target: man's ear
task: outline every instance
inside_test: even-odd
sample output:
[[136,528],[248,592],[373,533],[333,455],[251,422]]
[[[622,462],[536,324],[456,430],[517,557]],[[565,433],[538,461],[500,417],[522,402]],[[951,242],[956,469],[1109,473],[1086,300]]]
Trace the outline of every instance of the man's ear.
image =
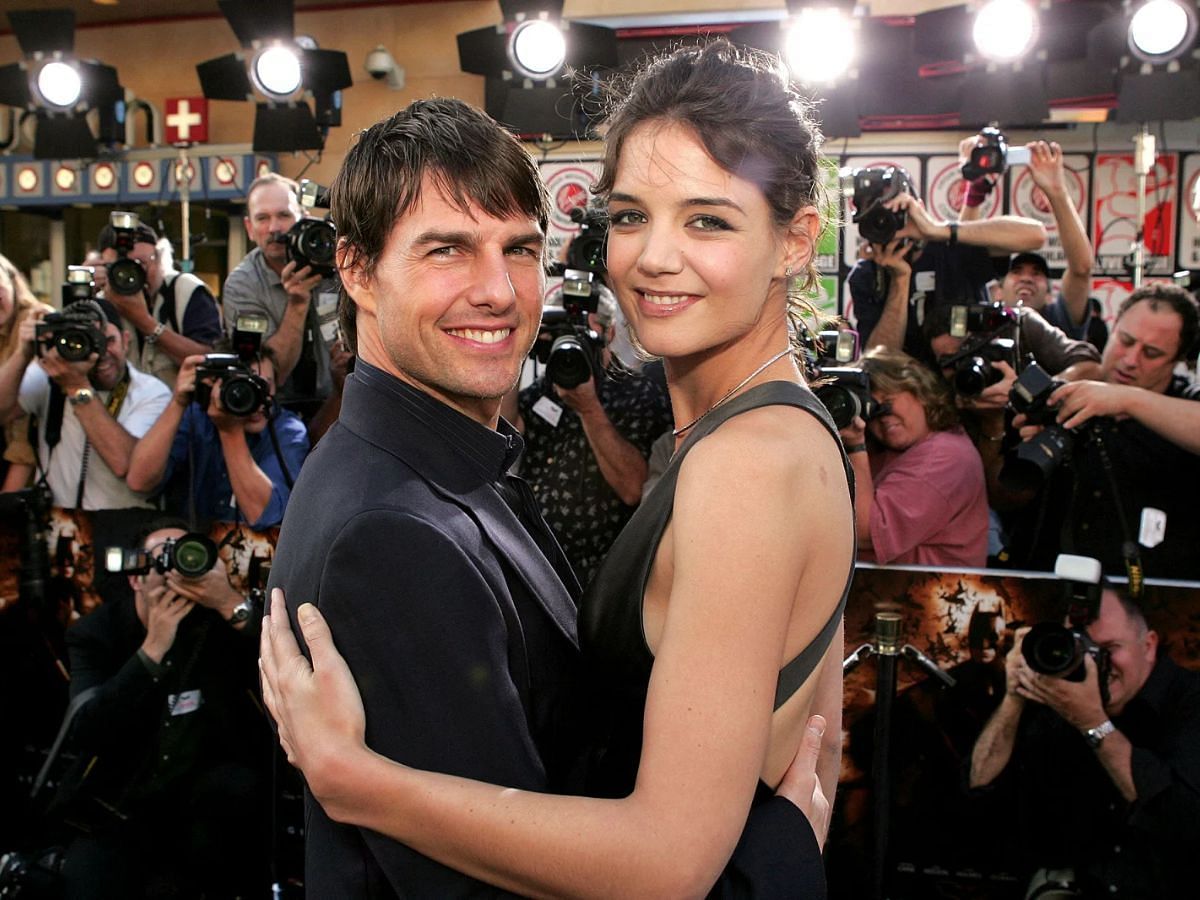
[[343,239],[339,239],[335,254],[335,261],[339,276],[348,295],[359,308],[371,312],[375,311],[374,279],[365,274],[363,261],[360,254]]
[[252,244],[256,244],[255,236],[254,236],[252,228],[252,222],[250,217],[247,215],[243,217],[243,223],[247,236]]
[[132,574],[127,576],[131,589],[135,593],[140,589],[142,576]]
[[1145,644],[1147,661],[1152,662],[1156,661],[1157,652],[1159,641],[1159,636],[1157,632],[1153,630],[1149,630],[1146,636],[1146,642]]

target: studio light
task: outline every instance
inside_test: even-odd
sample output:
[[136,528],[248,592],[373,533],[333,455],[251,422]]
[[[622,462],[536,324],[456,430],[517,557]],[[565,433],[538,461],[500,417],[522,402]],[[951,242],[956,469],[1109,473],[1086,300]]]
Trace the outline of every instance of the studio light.
[[816,8],[807,7],[801,9],[788,30],[785,40],[785,58],[794,79],[806,85],[826,84],[836,81],[850,69],[857,54],[857,35],[854,21],[840,9],[829,7]]
[[[68,9],[51,10],[21,10],[8,13],[8,18],[24,57],[21,61],[0,67],[0,103],[23,109],[26,116],[36,117],[34,156],[40,159],[76,159],[97,157],[101,145],[119,144],[124,138],[125,118],[124,92],[118,82],[116,70],[95,60],[81,60],[74,55],[75,13]],[[94,110],[99,118],[99,132],[94,134],[85,117]]]
[[63,108],[73,107],[80,99],[82,92],[82,81],[76,68],[69,64],[61,61],[52,61],[43,66],[37,76],[38,91],[43,99],[49,104]]
[[1131,51],[1142,61],[1152,63],[1166,63],[1184,54],[1196,39],[1197,25],[1196,7],[1194,3],[1185,4],[1171,0],[1150,0],[1135,9],[1129,23],[1128,44]]
[[341,125],[341,91],[353,84],[347,56],[341,51],[319,49],[310,37],[294,35],[294,0],[258,0],[254,4],[240,0],[219,0],[218,5],[244,49],[196,65],[204,97],[211,100],[256,101],[253,149],[258,152],[287,152],[322,149],[329,129]]
[[508,55],[516,73],[533,80],[545,80],[559,73],[565,64],[567,44],[561,27],[544,19],[522,21],[514,28],[508,42]]
[[973,24],[972,35],[975,46],[982,57],[997,62],[1013,62],[1025,55],[1032,47],[1038,35],[1038,18],[1036,10],[1026,0],[989,0],[979,11]]

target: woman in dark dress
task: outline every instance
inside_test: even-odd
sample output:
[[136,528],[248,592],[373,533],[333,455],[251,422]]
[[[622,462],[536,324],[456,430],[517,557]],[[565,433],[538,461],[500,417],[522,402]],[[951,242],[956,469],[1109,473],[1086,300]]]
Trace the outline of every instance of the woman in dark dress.
[[[676,422],[677,450],[667,471],[617,542],[582,602],[579,634],[598,697],[589,708],[601,726],[592,792],[617,800],[533,794],[412,769],[375,755],[364,745],[361,703],[316,611],[302,627],[320,677],[300,658],[285,617],[274,620],[264,644],[265,692],[289,754],[330,816],[382,832],[448,865],[518,893],[541,895],[690,895],[708,892],[731,855],[751,808],[783,780],[813,714],[822,715],[832,736],[841,735],[841,613],[854,560],[854,524],[849,469],[832,423],[806,387],[790,349],[793,283],[813,287],[815,245],[823,224],[819,134],[776,59],[717,43],[655,59],[616,94],[598,193],[609,205],[609,276],[639,346],[665,361]],[[841,742],[832,740],[816,766],[824,795],[833,797]],[[793,885],[801,897],[819,885]]]

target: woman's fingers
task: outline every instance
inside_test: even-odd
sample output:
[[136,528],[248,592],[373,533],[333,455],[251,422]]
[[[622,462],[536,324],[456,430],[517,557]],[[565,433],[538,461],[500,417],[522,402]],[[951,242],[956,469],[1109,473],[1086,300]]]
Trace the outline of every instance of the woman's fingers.
[[808,721],[795,757],[778,788],[777,793],[793,802],[808,818],[816,836],[819,845],[823,847],[829,825],[831,810],[816,772],[826,726],[826,720],[821,715],[812,715]]

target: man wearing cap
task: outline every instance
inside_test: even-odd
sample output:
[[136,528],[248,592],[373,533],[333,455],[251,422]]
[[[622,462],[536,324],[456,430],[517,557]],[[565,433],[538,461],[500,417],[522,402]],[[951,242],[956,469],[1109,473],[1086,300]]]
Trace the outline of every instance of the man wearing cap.
[[[179,366],[187,356],[210,352],[223,335],[219,309],[215,299],[203,281],[188,273],[166,272],[156,246],[159,237],[147,224],[139,223],[134,230],[133,244],[126,256],[140,264],[146,274],[142,291],[131,295],[121,294],[110,281],[105,288],[105,296],[135,333],[136,344],[130,344],[130,357],[142,371],[158,378],[169,388],[174,385]],[[101,258],[106,266],[121,258],[116,246],[117,233],[110,224],[101,229],[98,241]]]
[[134,368],[126,360],[130,339],[119,327],[120,318],[112,304],[102,299],[73,303],[65,312],[76,325],[102,330],[106,343],[103,352],[75,362],[63,359],[55,348],[44,343],[34,366],[36,323],[31,316],[20,324],[20,347],[0,368],[0,418],[7,422],[25,412],[36,416],[38,429],[37,458],[38,473],[44,473],[56,506],[92,510],[150,506],[147,495],[132,491],[125,482],[133,448],[170,402],[171,392],[161,381]]

